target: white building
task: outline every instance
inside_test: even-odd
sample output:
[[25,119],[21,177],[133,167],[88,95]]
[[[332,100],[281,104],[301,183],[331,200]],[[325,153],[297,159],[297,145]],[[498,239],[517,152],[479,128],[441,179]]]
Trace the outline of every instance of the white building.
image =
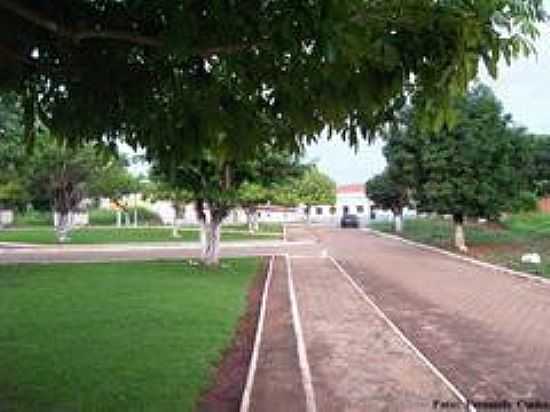
[[335,225],[339,225],[341,217],[347,214],[353,214],[358,216],[362,225],[366,225],[370,219],[372,203],[365,193],[365,184],[350,184],[337,186],[336,201],[335,205],[316,205],[311,208],[310,222],[315,223],[321,223]]
[[[393,220],[393,215],[391,211],[375,209],[373,202],[368,198],[364,184],[350,184],[337,186],[336,203],[332,205],[315,205],[310,208],[309,222],[314,223],[338,226],[342,217],[347,214],[353,214],[359,217],[361,226],[365,226],[372,220]],[[308,218],[305,205],[295,208],[272,205],[258,206],[258,222],[268,223],[293,222],[305,222]],[[139,196],[129,196],[123,200],[131,210],[134,204],[147,208],[158,214],[163,224],[170,225],[174,223],[175,211],[170,201],[159,201],[152,203],[146,202]],[[177,223],[194,225],[199,223],[193,202],[186,205],[182,219]],[[246,213],[240,208],[235,208],[225,220],[224,224],[243,224],[247,223]],[[101,207],[110,208],[114,206],[105,198],[101,203]],[[404,218],[410,217],[416,214],[414,210],[405,209]]]

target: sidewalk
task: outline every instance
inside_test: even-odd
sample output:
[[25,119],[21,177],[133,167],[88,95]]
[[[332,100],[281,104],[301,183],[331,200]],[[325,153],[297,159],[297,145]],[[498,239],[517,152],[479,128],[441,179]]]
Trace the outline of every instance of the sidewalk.
[[[358,293],[329,258],[290,258],[291,278],[294,283],[299,320],[303,329],[303,342],[306,354],[306,368],[300,367],[298,352],[301,336],[293,332],[297,326],[291,324],[291,304],[287,282],[288,272],[281,258],[277,259],[268,300],[268,308],[258,366],[252,391],[250,411],[422,411],[431,410],[434,400],[457,402],[454,395],[399,337],[367,302]],[[308,407],[303,400],[308,396],[312,397],[314,403]]]

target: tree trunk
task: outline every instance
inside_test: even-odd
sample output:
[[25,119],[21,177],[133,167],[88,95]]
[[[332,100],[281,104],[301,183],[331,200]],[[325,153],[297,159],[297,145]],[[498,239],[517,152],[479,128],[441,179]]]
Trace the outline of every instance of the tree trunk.
[[394,229],[396,233],[402,233],[403,227],[403,213],[401,209],[397,210],[397,209],[393,211],[394,215]]
[[248,230],[250,233],[254,233],[258,231],[259,229],[259,225],[257,217],[257,209],[254,207],[249,207],[245,208],[245,210],[246,215],[247,219]]
[[122,225],[122,212],[119,210],[117,210],[116,219],[116,224],[117,228],[120,228]]
[[179,230],[178,223],[178,218],[176,213],[174,216],[173,222],[172,233],[172,237],[177,238],[179,237],[179,233],[178,228]]
[[210,219],[210,221],[201,225],[203,239],[202,250],[202,259],[205,264],[211,266],[219,264],[219,259],[221,231],[221,223],[215,219]]
[[58,218],[57,225],[55,229],[57,238],[59,243],[65,243],[69,239],[69,235],[71,228],[71,221],[70,212],[58,212]]
[[465,240],[464,228],[463,226],[464,220],[464,216],[461,214],[453,214],[454,230],[454,243],[456,248],[462,252],[467,252],[468,250]]
[[228,210],[223,206],[209,204],[209,214],[205,213],[204,208],[205,203],[204,200],[198,200],[196,203],[197,214],[201,227],[200,239],[202,252],[201,257],[204,264],[210,266],[218,265],[219,261],[221,230],[221,226],[223,219],[227,216]]
[[306,218],[306,222],[309,226],[311,223],[311,208],[310,206],[306,206],[305,210]]

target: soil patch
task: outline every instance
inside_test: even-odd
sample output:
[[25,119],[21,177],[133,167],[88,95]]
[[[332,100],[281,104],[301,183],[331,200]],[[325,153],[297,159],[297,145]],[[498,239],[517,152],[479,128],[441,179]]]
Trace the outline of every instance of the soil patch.
[[241,318],[230,348],[225,352],[216,372],[213,383],[201,398],[198,404],[197,411],[202,412],[235,412],[239,411],[243,391],[246,383],[250,360],[253,349],[261,302],[262,294],[267,275],[268,259],[264,259],[248,293],[247,300],[247,308],[245,313]]
[[487,255],[500,254],[512,254],[519,253],[523,249],[522,245],[518,244],[479,244],[481,245],[470,246],[469,248],[468,255],[478,258],[481,258]]

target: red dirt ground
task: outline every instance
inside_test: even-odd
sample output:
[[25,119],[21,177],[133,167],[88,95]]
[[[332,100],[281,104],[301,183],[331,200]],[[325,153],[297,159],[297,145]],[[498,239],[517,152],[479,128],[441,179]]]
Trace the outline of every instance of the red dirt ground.
[[242,395],[246,382],[251,355],[253,348],[259,314],[261,299],[267,272],[267,259],[264,259],[249,291],[247,299],[248,300],[246,312],[241,318],[231,346],[224,354],[215,376],[214,382],[198,403],[197,412],[233,412],[239,411]]

